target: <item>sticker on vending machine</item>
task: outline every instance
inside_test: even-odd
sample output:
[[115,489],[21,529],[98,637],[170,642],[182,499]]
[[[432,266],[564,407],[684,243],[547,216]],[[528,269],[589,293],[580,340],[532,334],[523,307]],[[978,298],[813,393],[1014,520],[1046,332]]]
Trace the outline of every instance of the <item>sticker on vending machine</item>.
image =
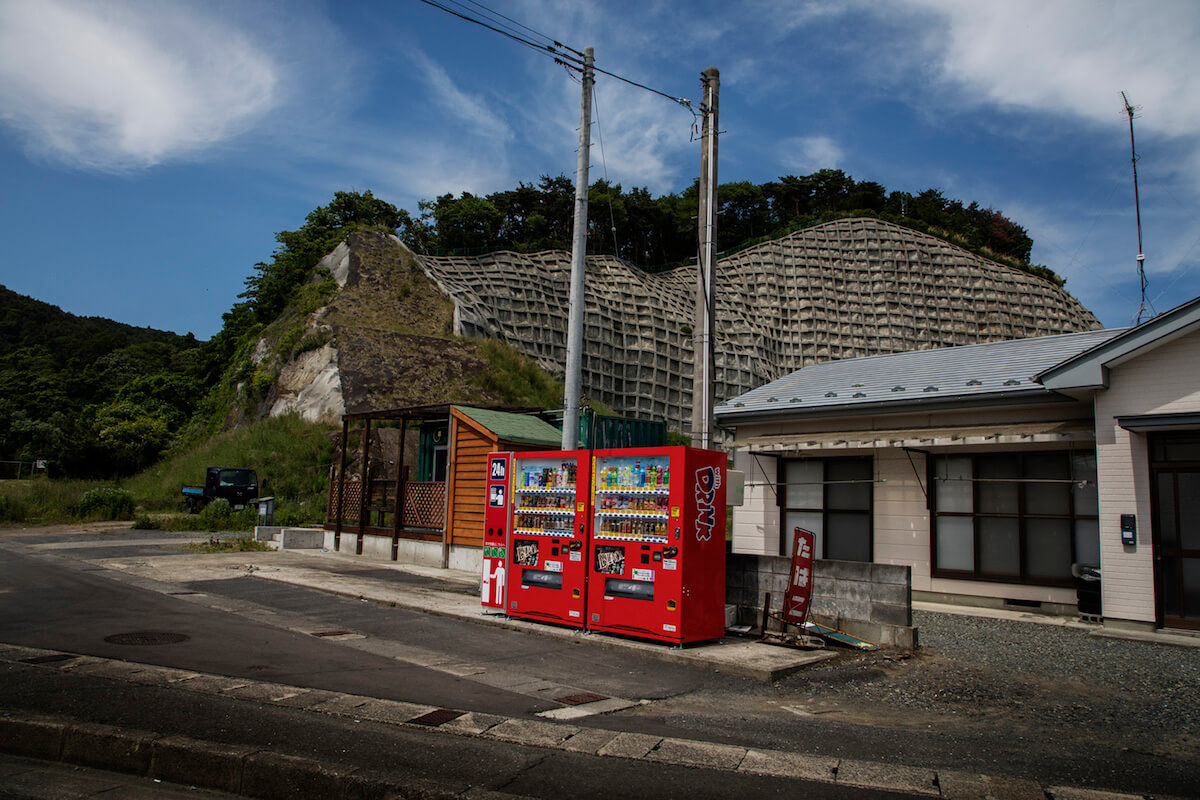
[[596,547],[595,560],[595,571],[602,574],[623,575],[625,570],[625,548],[618,546],[610,546],[602,545]]
[[538,556],[539,544],[537,540],[526,540],[518,539],[513,542],[514,559],[515,564],[523,566],[536,566],[538,562]]
[[572,551],[568,554],[571,561],[582,561],[582,551]]
[[676,626],[671,624],[664,623],[662,627],[664,631],[669,632],[676,632]]
[[547,560],[545,563],[545,569],[550,572],[563,572],[563,562],[559,561],[553,561]]
[[677,568],[675,559],[669,559],[663,558],[662,565],[664,570],[674,570]]
[[654,581],[654,570],[636,568],[632,570],[632,576],[633,580],[652,582]]

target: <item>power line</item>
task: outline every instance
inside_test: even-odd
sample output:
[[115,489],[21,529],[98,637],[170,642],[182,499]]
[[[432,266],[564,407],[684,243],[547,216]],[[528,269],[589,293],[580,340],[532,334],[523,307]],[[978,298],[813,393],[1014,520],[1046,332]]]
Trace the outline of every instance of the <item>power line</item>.
[[[551,45],[545,45],[539,44],[517,34],[503,29],[483,20],[455,10],[444,5],[436,0],[420,0],[420,2],[443,11],[462,20],[476,24],[521,44],[535,51],[553,58],[556,62],[568,66],[568,61],[582,65],[582,59],[565,53]],[[582,67],[569,67],[578,71],[582,71]]]
[[[478,25],[517,42],[542,54],[550,56],[557,62],[578,72],[582,72],[583,61],[581,52],[509,18],[492,11],[474,0],[465,0],[491,14],[508,21],[552,44],[539,44],[517,33],[509,26],[504,25],[496,20],[487,21],[471,15],[458,0],[445,0],[464,9],[460,11],[450,8],[437,0],[420,0],[420,2],[464,20]],[[592,64],[592,70],[667,99],[697,114],[690,100],[667,93],[599,67]]]
[[549,36],[533,29],[513,19],[493,10],[474,0],[467,0],[471,5],[475,6],[494,17],[498,17],[512,23],[518,27],[531,33],[551,43],[557,47],[569,50],[582,58],[584,54],[581,52],[561,43]]

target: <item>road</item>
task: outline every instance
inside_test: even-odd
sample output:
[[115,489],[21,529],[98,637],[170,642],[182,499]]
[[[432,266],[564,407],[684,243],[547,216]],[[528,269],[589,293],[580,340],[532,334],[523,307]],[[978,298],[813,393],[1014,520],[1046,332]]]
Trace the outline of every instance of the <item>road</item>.
[[[635,651],[593,646],[585,638],[548,637],[372,603],[266,580],[228,558],[184,582],[155,580],[155,560],[178,555],[187,536],[138,531],[30,531],[0,534],[0,643],[46,650],[530,721],[571,704],[562,699],[591,695],[609,700],[611,711],[570,720],[578,728],[800,753],[813,758],[898,765],[898,770],[994,775],[1004,779],[1186,797],[1198,795],[1196,763],[1144,753],[1106,753],[1087,746],[1086,737],[1071,741],[1007,736],[986,726],[896,725],[894,719],[832,713],[828,698],[814,705],[811,680],[802,674],[771,685],[659,660]],[[348,751],[378,767],[395,762],[398,750],[414,776],[532,796],[611,796],[614,780],[624,781],[623,795],[706,797],[753,791],[769,796],[793,794],[803,782],[724,769],[700,769],[536,748],[524,742],[455,737],[436,732],[316,717],[307,711],[124,681],[63,669],[9,662],[0,666],[0,708],[13,713],[50,713],[86,721],[233,743],[269,743],[272,748],[326,758]],[[363,562],[346,567],[341,559],[329,567],[419,584],[438,582]],[[890,796],[887,792],[825,783],[811,785],[822,796]],[[122,634],[171,633],[183,640],[168,644],[120,644]],[[855,676],[849,664],[822,669],[822,681]],[[218,563],[211,556],[195,555],[197,564]]]

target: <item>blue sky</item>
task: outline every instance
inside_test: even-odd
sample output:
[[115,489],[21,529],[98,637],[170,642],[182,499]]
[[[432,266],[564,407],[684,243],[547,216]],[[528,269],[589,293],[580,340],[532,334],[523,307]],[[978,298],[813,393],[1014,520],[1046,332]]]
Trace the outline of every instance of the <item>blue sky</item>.
[[[415,213],[417,201],[449,192],[489,193],[552,174],[574,175],[580,89],[570,74],[547,57],[415,0],[318,1],[0,0],[0,232],[6,247],[0,283],[71,312],[210,337],[258,262],[270,259],[276,231],[295,228],[338,190],[367,190]],[[699,101],[699,73],[711,65],[721,71],[720,181],[765,181],[828,167],[899,190],[939,189],[949,197],[996,208],[1024,226],[1035,241],[1033,258],[1067,277],[1067,288],[1108,326],[1128,325],[1138,310],[1137,247],[1128,129],[1120,91],[1141,107],[1136,125],[1148,300],[1161,312],[1200,294],[1200,2],[896,0],[892,2],[712,2],[489,0],[489,7],[577,49],[593,46],[598,66],[671,94]],[[691,141],[692,114],[668,100],[600,75],[591,175],[660,194],[684,189],[699,171],[699,144]]]

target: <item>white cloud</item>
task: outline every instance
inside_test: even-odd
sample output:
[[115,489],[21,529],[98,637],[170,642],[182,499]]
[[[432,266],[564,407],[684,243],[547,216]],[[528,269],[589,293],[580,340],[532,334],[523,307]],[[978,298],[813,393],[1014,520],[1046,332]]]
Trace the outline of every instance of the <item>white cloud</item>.
[[1108,125],[1119,118],[1122,110],[1120,92],[1125,89],[1134,103],[1150,110],[1139,124],[1143,129],[1171,136],[1193,136],[1200,125],[1200,78],[1197,74],[1196,42],[1200,40],[1200,5],[1190,0],[1160,0],[1150,3],[1122,0],[1007,0],[1003,3],[964,3],[959,0],[908,0],[909,6],[930,13],[940,24],[932,25],[924,45],[940,80],[962,89],[965,102],[1070,116]]
[[824,168],[836,168],[844,159],[844,151],[832,138],[825,136],[811,136],[785,139],[779,143],[778,162],[782,168],[801,174],[808,174]]
[[280,67],[241,30],[201,10],[175,4],[144,2],[89,4],[58,0],[0,0],[0,118],[19,132],[30,154],[88,170],[117,171],[143,168],[197,152],[235,136],[256,123],[280,102]]
[[456,119],[470,126],[474,133],[508,142],[514,137],[511,128],[498,116],[490,110],[489,101],[483,96],[469,94],[458,87],[445,69],[431,60],[425,53],[415,46],[410,46],[407,51],[427,83],[429,92],[436,104]]

